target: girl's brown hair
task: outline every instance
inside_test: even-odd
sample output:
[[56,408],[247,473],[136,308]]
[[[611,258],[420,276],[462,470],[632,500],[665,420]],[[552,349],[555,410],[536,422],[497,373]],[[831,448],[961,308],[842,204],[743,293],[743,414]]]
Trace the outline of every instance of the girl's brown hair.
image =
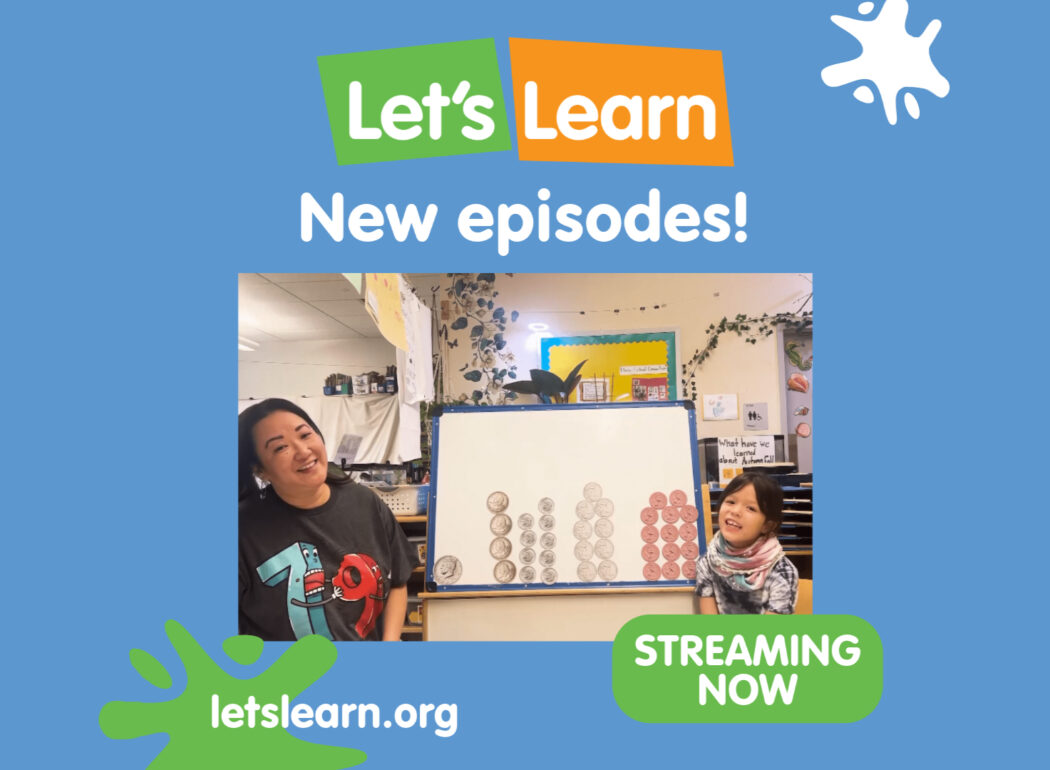
[[752,486],[760,509],[766,520],[774,525],[769,534],[777,534],[783,519],[783,491],[778,482],[765,473],[753,471],[747,471],[733,478],[725,488],[722,495],[722,500],[748,486]]

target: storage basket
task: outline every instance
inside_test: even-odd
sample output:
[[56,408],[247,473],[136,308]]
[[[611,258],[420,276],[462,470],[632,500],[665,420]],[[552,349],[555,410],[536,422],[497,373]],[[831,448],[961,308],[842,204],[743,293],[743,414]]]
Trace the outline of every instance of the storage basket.
[[391,510],[396,515],[417,515],[426,513],[429,493],[429,485],[400,485],[398,486],[373,486],[372,489]]

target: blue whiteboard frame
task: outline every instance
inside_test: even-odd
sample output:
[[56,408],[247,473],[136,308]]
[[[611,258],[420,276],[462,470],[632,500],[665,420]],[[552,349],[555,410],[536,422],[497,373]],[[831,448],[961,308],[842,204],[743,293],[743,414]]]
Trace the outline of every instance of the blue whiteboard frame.
[[689,429],[689,446],[683,450],[690,452],[693,477],[694,505],[700,513],[698,524],[698,544],[701,556],[707,552],[704,540],[703,514],[695,406],[691,400],[680,401],[533,405],[489,406],[456,405],[443,407],[441,413],[432,418],[431,496],[427,525],[427,553],[425,579],[426,591],[433,593],[456,593],[486,591],[525,593],[558,589],[573,591],[607,588],[653,588],[690,586],[695,582],[687,579],[651,581],[581,582],[561,582],[525,587],[521,584],[502,584],[498,583],[437,585],[433,577],[435,554],[434,544],[435,526],[440,499],[440,480],[438,476],[440,449],[440,419],[444,414],[496,412],[521,412],[555,410],[629,409],[636,408],[681,408],[686,410]]

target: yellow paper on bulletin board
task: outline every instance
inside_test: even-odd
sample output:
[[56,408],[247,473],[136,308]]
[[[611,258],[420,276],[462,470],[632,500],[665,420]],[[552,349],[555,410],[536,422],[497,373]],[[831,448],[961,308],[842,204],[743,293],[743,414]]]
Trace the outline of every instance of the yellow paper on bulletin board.
[[[584,336],[542,339],[541,344],[541,366],[564,379],[580,361],[587,360],[579,374],[584,382],[590,381],[599,387],[588,388],[593,392],[608,391],[607,397],[600,400],[621,401],[638,400],[632,390],[638,381],[654,383],[667,379],[659,400],[677,400],[674,332]],[[579,388],[569,398],[569,402],[577,402],[579,393]]]
[[366,273],[364,289],[365,306],[367,311],[384,337],[397,348],[407,352],[408,348],[404,317],[402,311],[400,285],[401,278],[399,274]]

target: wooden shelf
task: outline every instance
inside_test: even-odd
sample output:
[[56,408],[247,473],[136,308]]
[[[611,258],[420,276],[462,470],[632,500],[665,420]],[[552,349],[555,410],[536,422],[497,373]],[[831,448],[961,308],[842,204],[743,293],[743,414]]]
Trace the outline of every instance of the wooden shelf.
[[[428,517],[424,514],[395,514],[395,518],[402,531],[411,538],[413,557],[417,552],[417,547],[421,536],[425,539]],[[407,587],[410,600],[422,595],[425,587],[424,582],[426,568],[425,564],[420,564],[411,570]],[[426,638],[425,621],[421,624],[408,622],[407,614],[402,630],[402,637],[412,637],[412,641]],[[417,603],[409,603],[409,609],[421,606]]]

